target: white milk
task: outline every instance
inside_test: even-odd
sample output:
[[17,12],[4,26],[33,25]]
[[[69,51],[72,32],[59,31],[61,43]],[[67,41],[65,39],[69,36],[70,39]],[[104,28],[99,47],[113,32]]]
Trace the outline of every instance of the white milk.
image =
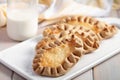
[[8,35],[10,38],[18,41],[22,41],[27,39],[31,37],[36,35],[38,27],[38,16],[37,12],[33,9],[34,10],[28,9],[17,10],[13,9],[15,10],[9,10],[8,8],[7,15],[7,19],[8,17],[7,22],[7,31]]

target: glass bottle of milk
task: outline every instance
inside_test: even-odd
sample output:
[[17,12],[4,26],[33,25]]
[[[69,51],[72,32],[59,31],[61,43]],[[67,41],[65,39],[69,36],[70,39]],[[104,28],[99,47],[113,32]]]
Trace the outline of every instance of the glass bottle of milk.
[[25,40],[32,37],[36,35],[38,28],[38,16],[37,7],[36,9],[37,0],[8,0],[7,16],[7,32],[9,37],[14,40],[21,41]]

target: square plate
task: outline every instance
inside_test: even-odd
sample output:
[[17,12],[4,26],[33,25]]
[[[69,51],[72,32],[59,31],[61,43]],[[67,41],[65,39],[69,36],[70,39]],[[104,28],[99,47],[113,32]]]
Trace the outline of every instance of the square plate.
[[82,73],[96,65],[107,59],[111,57],[119,52],[120,52],[120,29],[117,34],[113,37],[109,39],[102,41],[99,48],[95,51],[90,54],[88,54],[82,57],[74,67],[69,71],[68,72],[68,73],[62,76],[53,78],[54,77],[50,78],[52,77],[46,77],[40,76],[34,73],[33,69],[32,68],[32,61],[36,53],[35,52],[35,46],[37,43],[42,37],[43,36],[38,36],[29,40],[23,42],[17,45],[0,52],[0,62],[2,63],[11,69],[27,79],[38,80],[52,80],[50,79],[59,80],[63,80],[70,79]]

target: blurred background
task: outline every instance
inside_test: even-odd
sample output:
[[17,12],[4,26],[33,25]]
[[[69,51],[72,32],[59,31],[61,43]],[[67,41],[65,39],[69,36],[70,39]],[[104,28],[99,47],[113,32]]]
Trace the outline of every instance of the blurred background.
[[[43,14],[39,13],[39,23],[43,21],[44,20],[51,19],[63,16],[70,15],[85,15],[89,16],[102,17],[115,17],[119,18],[120,16],[120,15],[117,14],[120,14],[120,0],[38,0],[38,10],[40,13],[41,9],[42,8],[44,8],[44,10]],[[1,5],[5,3],[6,4],[7,0],[0,0],[0,27],[3,26],[7,25],[6,24],[6,5],[5,5]],[[42,7],[41,6],[39,5],[42,5]]]

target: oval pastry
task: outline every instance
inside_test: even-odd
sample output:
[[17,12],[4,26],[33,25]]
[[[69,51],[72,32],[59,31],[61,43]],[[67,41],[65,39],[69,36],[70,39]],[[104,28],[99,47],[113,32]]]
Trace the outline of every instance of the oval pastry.
[[43,38],[41,41],[40,40],[36,46],[36,56],[34,57],[33,64],[33,69],[36,73],[40,75],[47,76],[55,77],[60,76],[64,74],[69,70],[79,61],[80,57],[97,49],[99,46],[101,40],[112,37],[117,31],[117,28],[114,26],[106,24],[107,23],[100,22],[94,19],[94,18],[82,16],[68,16],[70,17],[65,17],[60,21],[58,23],[47,26],[47,27],[43,32],[44,37]]
[[90,52],[93,51],[99,47],[99,40],[96,34],[91,30],[87,28],[80,26],[72,26],[68,24],[55,24],[57,25],[52,25],[51,27],[46,29],[44,33],[45,37],[37,44],[36,49],[37,54],[36,55],[33,61],[33,68],[35,72],[41,75],[48,76],[55,76],[53,77],[59,76],[64,74],[76,64],[74,63],[77,63],[81,56]]
[[[74,46],[75,44],[74,40],[68,41],[64,43],[65,42],[60,42],[55,39],[52,39],[48,37],[47,37],[43,39],[37,44],[36,49],[37,53],[33,61],[33,68],[36,73],[40,75],[49,76],[54,76],[54,77],[62,75],[66,73],[80,58],[82,53],[81,51],[83,51],[82,48],[83,47],[79,48],[79,50],[77,53],[77,49],[76,51]],[[57,42],[59,43],[56,43]]]
[[98,48],[100,40],[99,39],[95,32],[88,28],[84,26],[75,25],[75,26],[70,25],[65,23],[61,24],[57,24],[50,26],[44,30],[43,35],[46,36],[53,37],[54,35],[54,38],[58,39],[60,41],[67,39],[67,40],[71,40],[71,38],[74,38],[75,42],[76,42],[81,45],[81,41],[82,42],[84,46],[83,45],[84,52],[85,54],[90,52]]
[[117,29],[114,25],[110,25],[106,23],[99,21],[96,19],[91,17],[85,16],[67,16],[63,18],[58,22],[56,23],[66,23],[72,25],[78,25],[87,27],[95,32],[98,36],[100,40],[106,39],[112,37],[115,33],[116,35]]

